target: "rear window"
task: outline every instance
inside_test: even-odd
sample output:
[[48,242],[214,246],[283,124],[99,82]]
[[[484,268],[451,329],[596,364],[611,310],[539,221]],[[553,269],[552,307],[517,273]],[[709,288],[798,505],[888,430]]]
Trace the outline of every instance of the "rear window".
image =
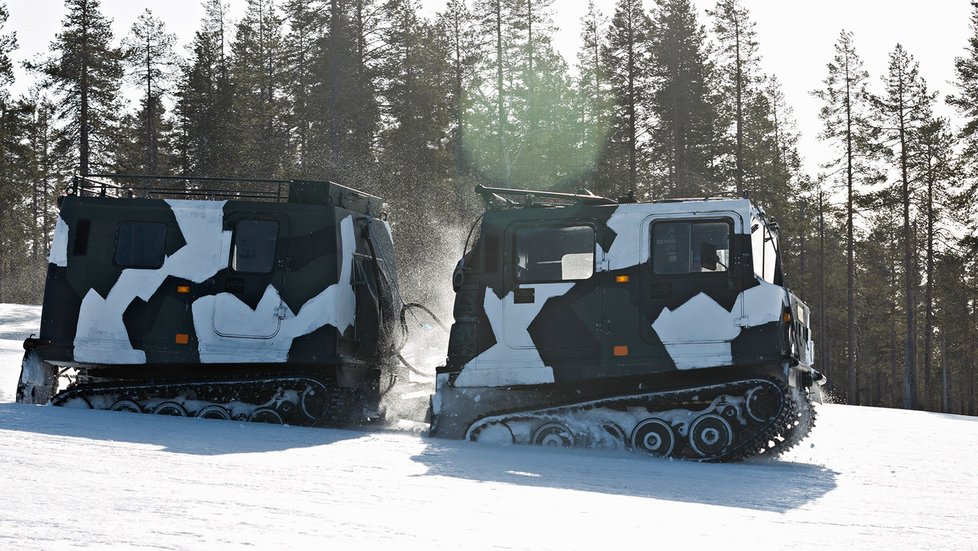
[[156,269],[162,267],[165,257],[166,225],[162,223],[144,222],[122,222],[117,226],[115,257],[115,263],[122,268],[148,269]]
[[273,270],[278,236],[278,222],[268,220],[241,220],[235,225],[234,246],[232,257],[232,268],[235,272],[248,273],[269,273]]

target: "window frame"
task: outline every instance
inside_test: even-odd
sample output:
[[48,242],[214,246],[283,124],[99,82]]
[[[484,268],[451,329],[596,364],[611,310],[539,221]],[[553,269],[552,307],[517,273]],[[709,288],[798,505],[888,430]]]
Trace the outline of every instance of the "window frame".
[[[510,229],[511,235],[509,242],[510,250],[508,256],[510,267],[510,278],[517,286],[522,285],[550,284],[555,283],[575,283],[592,279],[597,272],[598,261],[597,256],[597,228],[593,221],[576,219],[568,220],[551,220],[532,222],[521,222],[516,224]],[[588,277],[575,279],[543,279],[523,280],[518,276],[517,269],[518,234],[523,230],[542,229],[557,230],[571,228],[585,228],[591,229],[592,242],[591,255],[592,253],[591,272]]]
[[[166,250],[168,234],[168,228],[166,222],[157,221],[135,220],[122,220],[117,222],[114,236],[113,251],[113,265],[121,269],[158,270],[164,265],[167,257]],[[125,263],[119,261],[119,242],[122,226],[127,225],[149,225],[160,226],[163,228],[162,241],[159,256],[159,262],[155,264],[140,265]]]
[[[707,218],[695,217],[669,218],[662,218],[653,220],[649,227],[648,235],[649,239],[649,257],[648,262],[649,270],[653,277],[665,278],[674,277],[728,277],[732,274],[735,255],[734,248],[734,222],[732,218],[724,216]],[[721,223],[726,225],[728,230],[729,262],[726,270],[720,271],[680,272],[662,273],[655,271],[655,226],[666,223]]]
[[[274,273],[276,270],[279,251],[279,239],[281,232],[282,225],[279,220],[257,216],[251,217],[242,217],[234,220],[232,231],[232,237],[228,262],[228,270],[235,274],[258,275],[266,275]],[[235,268],[235,256],[236,250],[239,240],[239,234],[238,225],[243,222],[263,222],[274,223],[276,227],[274,246],[272,253],[270,266],[267,271],[242,270]]]

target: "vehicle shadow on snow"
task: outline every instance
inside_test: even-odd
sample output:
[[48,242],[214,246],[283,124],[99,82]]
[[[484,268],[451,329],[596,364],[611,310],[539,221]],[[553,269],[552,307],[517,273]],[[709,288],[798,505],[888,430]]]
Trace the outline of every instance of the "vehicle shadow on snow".
[[573,450],[429,440],[427,449],[411,459],[429,468],[423,476],[440,476],[550,488],[556,488],[682,502],[715,505],[775,512],[784,512],[801,507],[820,498],[837,487],[838,472],[815,465],[757,458],[734,464],[711,464],[688,461],[655,459],[624,451],[590,450]]
[[352,430],[291,427],[254,423],[188,418],[180,418],[143,414],[6,403],[0,403],[0,430],[17,431],[42,435],[82,438],[110,442],[123,442],[159,446],[172,453],[210,456],[231,454],[268,452],[327,445],[346,440],[362,438],[364,433]]

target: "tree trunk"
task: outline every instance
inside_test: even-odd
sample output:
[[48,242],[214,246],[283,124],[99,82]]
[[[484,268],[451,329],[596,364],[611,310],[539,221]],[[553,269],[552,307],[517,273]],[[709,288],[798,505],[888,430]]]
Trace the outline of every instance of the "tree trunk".
[[89,138],[89,99],[88,68],[89,62],[88,43],[89,21],[88,11],[89,7],[87,0],[82,5],[81,61],[79,86],[80,90],[80,112],[79,129],[80,133],[79,154],[79,170],[82,175],[89,174],[90,149]]
[[903,266],[904,272],[905,314],[906,321],[905,350],[904,399],[903,404],[905,409],[916,409],[918,405],[917,391],[916,354],[916,327],[913,282],[913,239],[910,216],[910,204],[911,200],[909,187],[906,124],[906,108],[904,102],[904,88],[903,75],[900,75],[899,90],[899,103],[898,107],[899,119],[901,186],[904,248]]
[[848,54],[847,52],[845,69],[846,81],[845,106],[846,112],[846,147],[847,201],[846,239],[847,251],[847,400],[850,405],[858,405],[855,354],[856,341],[855,336],[854,256],[853,215],[853,188],[854,184],[853,165],[852,105],[851,89],[852,77],[848,63]]
[[928,154],[927,165],[927,254],[925,301],[925,326],[924,383],[925,389],[924,408],[929,410],[932,406],[931,372],[933,349],[933,289],[934,267],[934,219],[933,198],[934,176],[932,161],[932,156]]
[[743,92],[743,84],[742,61],[740,51],[740,42],[739,15],[734,9],[735,60],[736,114],[736,191],[738,197],[742,196],[744,191],[743,178],[743,104],[742,100]]

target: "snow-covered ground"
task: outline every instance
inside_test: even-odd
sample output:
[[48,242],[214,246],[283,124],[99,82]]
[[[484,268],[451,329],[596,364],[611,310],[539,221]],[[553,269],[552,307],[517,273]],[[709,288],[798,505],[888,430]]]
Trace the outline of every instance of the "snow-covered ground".
[[978,549],[978,418],[831,405],[818,407],[819,422],[811,438],[782,459],[720,465],[650,459],[627,453],[509,447],[425,438],[411,433],[311,429],[12,404],[22,351],[20,340],[37,329],[39,308],[0,304],[0,549],[47,549],[69,547],[194,548],[479,549],[721,548],[726,549]]

